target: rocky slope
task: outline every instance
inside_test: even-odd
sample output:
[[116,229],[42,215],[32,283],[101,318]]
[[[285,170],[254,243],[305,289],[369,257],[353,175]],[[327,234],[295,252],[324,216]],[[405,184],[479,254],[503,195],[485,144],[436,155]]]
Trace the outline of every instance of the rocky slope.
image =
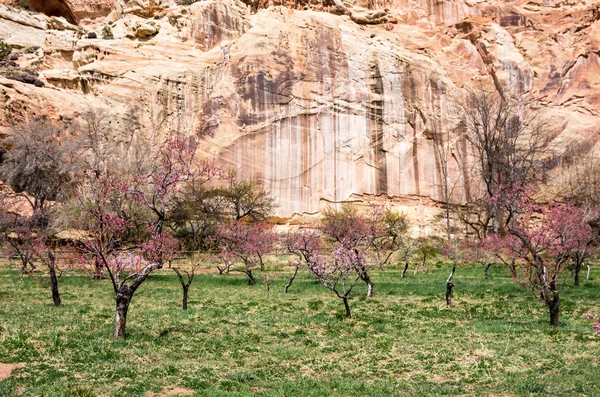
[[[110,114],[112,133],[117,144],[132,127],[160,142],[167,132],[178,129],[196,137],[204,156],[215,156],[245,177],[259,179],[277,199],[280,216],[316,212],[325,202],[364,198],[390,197],[409,208],[424,225],[434,213],[435,201],[441,199],[441,170],[428,130],[448,131],[453,138],[450,171],[455,201],[466,201],[478,187],[472,181],[472,160],[455,105],[467,86],[482,83],[538,99],[565,129],[553,140],[553,148],[559,152],[570,142],[583,140],[595,146],[600,104],[600,2],[596,0],[526,0],[502,1],[464,0],[391,0],[321,1],[293,0],[198,1],[189,6],[166,0],[30,0],[30,5],[45,15],[0,5],[0,38],[13,47],[13,63],[0,71],[0,124],[5,134],[14,123],[42,113],[56,119],[75,119],[87,109],[103,109]],[[113,38],[104,38],[109,25]],[[32,74],[27,82],[22,76]]]

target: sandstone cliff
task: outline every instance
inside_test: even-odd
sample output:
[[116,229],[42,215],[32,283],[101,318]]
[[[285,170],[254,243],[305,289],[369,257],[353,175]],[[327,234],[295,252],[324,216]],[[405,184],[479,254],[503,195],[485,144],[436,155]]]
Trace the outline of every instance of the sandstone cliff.
[[[435,211],[426,210],[442,198],[440,165],[427,130],[448,131],[453,138],[450,169],[454,201],[465,201],[473,194],[472,159],[467,141],[460,133],[460,115],[454,105],[466,85],[483,82],[539,100],[565,129],[553,140],[553,148],[560,152],[571,141],[597,142],[598,111],[600,107],[600,1],[522,0],[508,1],[459,0],[253,1],[199,1],[187,6],[164,0],[57,0],[41,2],[30,0],[31,6],[46,15],[0,5],[0,37],[14,48],[12,66],[4,68],[0,80],[0,124],[5,133],[11,124],[41,113],[57,119],[75,119],[87,109],[94,108],[110,111],[114,138],[117,144],[127,129],[135,128],[159,142],[170,130],[182,130],[198,139],[203,156],[215,156],[238,171],[241,176],[259,179],[277,199],[279,215],[316,212],[325,201],[341,201],[359,197],[396,197],[425,224]],[[14,79],[15,69],[31,72],[43,87]],[[107,25],[115,38],[103,38]],[[134,128],[129,121],[134,113],[137,121]]]

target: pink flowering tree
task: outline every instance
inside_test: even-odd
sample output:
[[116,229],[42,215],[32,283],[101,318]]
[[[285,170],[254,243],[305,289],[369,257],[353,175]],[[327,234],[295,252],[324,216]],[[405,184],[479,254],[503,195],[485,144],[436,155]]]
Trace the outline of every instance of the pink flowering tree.
[[600,337],[600,316],[595,316],[592,314],[588,313],[584,316],[592,322],[592,326],[596,334],[596,335]]
[[330,208],[325,210],[319,228],[331,241],[334,246],[342,245],[347,250],[352,251],[357,255],[365,258],[361,265],[355,268],[360,279],[368,285],[367,296],[373,297],[374,283],[369,273],[369,268],[377,265],[381,267],[391,259],[393,252],[388,255],[388,249],[392,240],[386,239],[387,235],[383,221],[384,213],[382,208],[374,207],[369,215],[359,214],[357,208],[351,205],[343,205],[340,210]]
[[20,262],[20,270],[22,276],[35,269],[34,259],[35,255],[35,248],[37,239],[31,218],[22,216],[14,212],[9,207],[8,209],[4,200],[0,212],[0,230],[2,241],[2,255],[7,258],[18,257]]
[[82,261],[94,263],[101,262],[109,276],[115,296],[116,307],[113,337],[118,338],[125,338],[126,330],[128,309],[135,292],[153,271],[162,267],[162,263],[155,258],[164,258],[164,253],[156,253],[157,247],[161,244],[151,240],[139,248],[130,245],[126,238],[128,229],[132,223],[116,214],[98,214],[87,220],[82,230],[83,235],[78,239],[76,245],[82,255]]
[[[233,270],[239,271],[247,275],[249,279],[249,284],[256,284],[256,279],[253,272],[256,268],[264,272],[264,257],[272,251],[276,242],[278,241],[278,236],[273,230],[271,226],[265,223],[247,224],[241,221],[234,221],[227,224],[222,224],[218,226],[216,234],[216,241],[220,251],[219,258],[223,261],[223,266],[219,269],[221,273],[233,268]],[[240,263],[242,267],[236,267]]]
[[157,158],[146,171],[144,175],[134,177],[129,190],[129,194],[135,201],[148,208],[155,215],[152,223],[153,229],[152,234],[161,235],[168,215],[168,210],[184,185],[189,184],[201,185],[221,174],[221,169],[210,161],[200,161],[195,157],[196,148],[191,138],[187,139],[179,133],[174,133],[158,154]]
[[550,316],[550,322],[553,327],[559,327],[560,299],[560,285],[562,276],[579,247],[580,241],[584,241],[591,236],[590,226],[583,220],[579,211],[570,204],[555,204],[545,207],[535,204],[530,197],[530,191],[516,187],[509,192],[495,198],[496,203],[504,207],[508,213],[506,225],[507,235],[490,237],[490,243],[497,255],[507,266],[509,273],[515,281],[526,287],[547,306]]
[[348,298],[353,288],[361,278],[360,269],[364,267],[367,259],[364,253],[344,244],[337,244],[329,254],[324,254],[318,233],[314,231],[301,230],[288,234],[284,240],[284,244],[289,253],[295,256],[298,266],[303,262],[324,288],[331,290],[337,297],[343,301],[347,318],[351,318],[351,310],[349,305]]
[[[0,239],[2,256],[8,258],[19,257],[21,275],[30,275],[38,284],[48,285],[51,289],[54,306],[60,306],[62,302],[59,291],[59,280],[64,272],[72,266],[58,266],[56,256],[51,244],[52,237],[48,225],[49,215],[36,211],[30,215],[17,213],[10,199],[0,201]],[[48,271],[48,280],[40,280],[35,272],[37,268],[36,263]]]
[[303,229],[287,234],[283,240],[283,245],[288,253],[292,255],[293,259],[289,264],[294,267],[294,271],[288,282],[284,288],[284,293],[287,293],[294,281],[300,268],[311,261],[311,257],[320,255],[322,246],[318,231],[314,229]]
[[408,221],[404,214],[385,209],[381,206],[374,206],[368,211],[363,214],[359,213],[356,207],[344,204],[340,210],[330,209],[325,210],[319,228],[335,247],[340,245],[364,259],[356,264],[355,270],[357,271],[359,278],[367,284],[367,297],[373,297],[374,283],[368,271],[373,268],[382,268],[400,256],[404,255],[405,263],[410,260],[414,247],[408,235]]
[[487,244],[487,240],[474,239],[472,240],[465,240],[461,241],[460,246],[464,253],[464,259],[469,262],[481,264],[485,279],[488,279],[489,275],[489,270],[496,261],[497,259],[492,248]]
[[[572,273],[575,287],[580,285],[580,279],[579,275],[581,270],[591,256],[592,257],[596,252],[596,247],[598,240],[598,234],[591,227],[592,224],[597,224],[600,219],[600,209],[597,205],[586,208],[575,207],[571,206],[573,210],[572,216],[578,219],[582,222],[581,228],[575,236],[574,246],[572,249],[572,260],[570,268]],[[589,274],[589,263],[588,265],[588,276]]]
[[[351,250],[360,255],[365,257],[365,252],[369,249],[373,240],[373,233],[377,230],[368,217],[359,214],[357,209],[351,205],[343,205],[340,211],[330,208],[324,211],[320,226],[320,230],[336,244],[344,246],[346,250]],[[360,279],[368,285],[367,297],[373,297],[374,283],[370,276],[368,266],[369,262],[365,260],[362,265],[355,268]]]
[[[58,266],[55,253],[49,244],[51,237],[49,231],[46,227],[47,217],[39,212],[29,215],[22,215],[8,211],[3,202],[0,209],[0,237],[2,244],[2,255],[8,258],[17,256],[21,263],[20,270],[22,275],[30,275],[37,283],[50,286],[53,301],[55,306],[60,306],[62,303],[59,291],[59,280],[64,272],[68,269],[68,266]],[[36,273],[36,263],[48,270],[48,280],[40,280]]]
[[187,311],[188,303],[189,289],[195,277],[199,264],[195,263],[189,269],[176,266],[172,266],[172,262],[181,252],[181,245],[179,241],[168,234],[163,232],[161,235],[151,234],[149,239],[141,247],[141,251],[145,259],[150,262],[164,263],[168,263],[170,268],[175,272],[182,288],[183,297],[182,298],[182,309]]
[[107,273],[112,285],[115,296],[115,321],[113,337],[125,339],[128,309],[135,292],[153,271],[162,267],[164,258],[168,258],[169,250],[161,235],[152,234],[144,241],[139,241],[130,233],[133,225],[129,210],[132,204],[129,199],[130,186],[127,182],[111,176],[103,175],[93,188],[82,191],[78,198],[78,214],[72,224],[79,234],[74,243],[74,247],[79,251],[82,264],[91,264],[95,270],[99,263]]
[[334,249],[330,255],[322,255],[314,256],[307,264],[309,269],[321,283],[324,287],[332,291],[338,298],[342,300],[346,311],[346,317],[351,318],[351,311],[348,301],[348,297],[356,283],[361,279],[360,273],[360,269],[365,266],[366,260],[364,253],[355,250],[343,245],[340,245]]
[[[192,138],[187,138],[178,133],[174,133],[159,152],[156,160],[143,175],[134,177],[128,192],[129,197],[149,210],[154,217],[146,226],[150,236],[148,241],[142,248],[145,257],[152,262],[158,264],[161,269],[164,263],[171,264],[171,260],[180,252],[180,245],[165,232],[165,225],[170,219],[170,213],[182,192],[183,186],[192,186],[199,187],[221,174],[222,170],[210,161],[201,161],[196,158],[196,148]],[[193,266],[192,274],[177,267],[172,268],[177,275],[183,291],[183,310],[187,309],[188,291],[194,277],[196,266]],[[186,274],[187,280],[182,275]]]
[[367,238],[369,242],[367,253],[370,259],[369,260],[382,269],[393,260],[396,259],[405,264],[401,276],[403,278],[408,268],[410,261],[418,247],[417,241],[411,238],[409,234],[409,223],[406,214],[392,211],[381,206],[372,206],[369,212],[364,217],[368,230]]

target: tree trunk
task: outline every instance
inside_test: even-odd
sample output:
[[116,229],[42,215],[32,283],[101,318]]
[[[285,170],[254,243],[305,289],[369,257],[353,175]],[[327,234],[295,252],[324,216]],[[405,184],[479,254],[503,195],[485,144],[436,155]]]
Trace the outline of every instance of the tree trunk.
[[[60,306],[61,304],[61,300],[59,292],[58,283],[58,278],[54,267],[54,263],[51,263],[49,267],[50,278],[51,284],[51,288],[53,301],[55,306]],[[53,262],[52,258],[51,261]]]
[[195,274],[195,266],[190,276],[189,272],[185,272],[187,276],[187,283],[185,280],[180,270],[176,267],[172,267],[173,270],[177,275],[181,285],[183,292],[182,309],[187,311],[188,305],[188,292],[194,278]]
[[367,272],[366,268],[362,267],[363,268],[358,271],[359,276],[368,286],[367,297],[372,297],[373,295],[374,284],[370,278],[370,277]]
[[117,293],[116,298],[116,311],[114,329],[114,338],[124,339],[126,334],[126,327],[127,315],[130,302],[131,302],[132,294],[127,286],[123,286]]
[[451,272],[447,280],[446,287],[446,303],[449,308],[452,304],[452,288],[456,285],[451,281],[453,278],[453,276],[455,272],[456,267],[456,263],[453,267]]
[[188,295],[189,285],[184,285],[183,288],[183,295],[182,308],[183,310],[187,310],[188,306]]
[[406,262],[401,274],[401,278],[404,278],[407,270],[408,270],[409,265],[409,261],[406,261]]
[[350,308],[349,306],[347,297],[342,297],[346,312],[346,317],[348,318],[352,318]]
[[105,278],[104,271],[103,263],[97,258],[95,258],[94,261],[94,268],[93,279],[96,280],[104,279]]
[[488,279],[489,275],[489,270],[492,265],[491,263],[486,265],[485,264],[484,271],[484,278],[487,279]]
[[573,270],[574,286],[578,286],[580,285],[580,281],[579,274],[583,263],[576,257],[573,264]]
[[547,303],[546,303],[549,309],[550,315],[550,322],[552,326],[552,327],[557,328],[559,325],[559,312],[560,306],[559,295],[558,291],[555,291],[553,295],[554,295],[552,300],[548,300]]
[[249,278],[248,284],[251,285],[252,285],[256,284],[256,280],[253,275],[251,270],[246,270],[245,272]]
[[371,281],[369,277],[366,281],[366,282],[368,286],[367,297],[372,297],[373,295],[373,291],[374,285],[372,281]]
[[587,266],[587,273],[586,280],[590,281],[589,280],[590,276],[590,271],[591,269],[589,264],[585,265]]
[[446,302],[448,307],[450,307],[452,304],[452,289],[455,285],[455,284],[449,281],[448,281],[446,285]]
[[296,265],[293,275],[290,278],[288,282],[285,286],[284,289],[284,293],[287,293],[290,286],[292,285],[293,281],[294,281],[299,269],[299,265],[300,264]]
[[27,272],[28,258],[26,257],[22,257],[21,259],[22,263],[21,270],[21,276],[25,275]]

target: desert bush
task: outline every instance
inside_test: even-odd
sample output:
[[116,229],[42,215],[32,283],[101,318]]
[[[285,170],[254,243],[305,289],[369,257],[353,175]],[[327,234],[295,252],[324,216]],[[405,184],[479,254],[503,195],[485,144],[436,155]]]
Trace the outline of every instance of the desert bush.
[[0,60],[4,60],[6,58],[11,54],[12,50],[12,49],[7,43],[2,40],[0,40]]
[[106,25],[107,26],[104,26],[101,32],[103,39],[107,40],[110,39],[110,40],[114,39],[114,35],[110,26]]

